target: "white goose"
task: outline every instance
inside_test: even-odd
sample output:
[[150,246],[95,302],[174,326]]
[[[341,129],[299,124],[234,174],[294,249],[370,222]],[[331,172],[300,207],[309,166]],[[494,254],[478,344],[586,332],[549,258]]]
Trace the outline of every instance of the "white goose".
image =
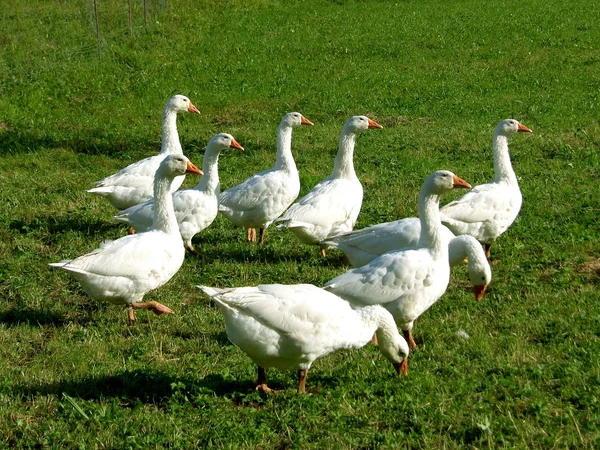
[[[86,192],[104,196],[117,209],[122,210],[150,199],[153,193],[154,176],[160,164],[167,155],[174,154],[183,155],[176,124],[177,113],[186,111],[199,114],[198,110],[186,96],[176,95],[165,104],[162,120],[162,134],[161,149],[158,155],[143,159],[124,168],[118,172],[95,183],[95,187]],[[172,192],[178,189],[184,181],[185,175],[181,175],[174,180],[171,187]]]
[[415,320],[444,294],[449,282],[450,268],[448,261],[448,246],[443,237],[442,226],[439,220],[439,196],[456,188],[470,188],[469,184],[449,171],[435,171],[425,181],[421,190],[419,200],[419,215],[421,222],[421,233],[417,247],[393,251],[376,258],[366,265],[349,271],[329,281],[324,288],[354,304],[361,305],[380,304],[391,312],[396,322],[402,329],[411,349],[416,348],[411,329]]
[[[222,133],[211,138],[207,145],[203,160],[202,170],[204,174],[197,185],[191,189],[179,190],[173,193],[174,210],[185,247],[192,253],[197,253],[192,244],[192,239],[196,234],[209,226],[218,214],[220,186],[218,174],[218,160],[220,152],[227,148],[235,148],[241,151],[243,148],[230,134]],[[121,212],[115,216],[115,220],[130,224],[137,232],[146,231],[152,226],[154,214],[154,198],[145,202],[131,207]]]
[[198,286],[217,303],[224,317],[228,338],[251,358],[258,366],[258,380],[256,389],[267,392],[271,391],[266,382],[265,368],[273,367],[285,370],[298,369],[298,392],[305,392],[305,379],[314,360],[339,349],[359,348],[369,343],[374,333],[378,336],[379,348],[385,357],[393,363],[397,373],[407,374],[409,348],[405,340],[398,332],[392,317],[383,307],[373,306],[354,308],[347,302],[320,288],[308,284],[290,285],[273,284],[227,289],[220,289],[203,286]]
[[153,226],[146,232],[132,235],[128,235],[114,241],[106,241],[97,249],[85,255],[73,259],[50,264],[72,273],[76,280],[80,282],[84,291],[94,299],[105,300],[115,304],[127,305],[130,326],[135,322],[134,308],[148,309],[159,315],[163,313],[174,313],[171,309],[154,301],[142,303],[142,299],[146,293],[163,285],[173,277],[183,263],[185,250],[182,243],[173,209],[172,196],[170,190],[174,178],[186,173],[202,174],[203,173],[183,155],[168,155],[159,166],[155,177],[154,196],[156,203]]
[[219,210],[229,220],[236,225],[246,227],[249,241],[256,241],[256,228],[260,228],[259,243],[263,244],[265,230],[276,218],[280,216],[297,197],[300,190],[300,182],[298,173],[291,150],[292,132],[293,128],[303,125],[312,125],[314,124],[298,112],[292,112],[285,115],[280,123],[277,134],[277,145],[276,162],[274,167],[254,175],[242,183],[224,191],[219,198]]
[[[277,229],[288,228],[304,243],[311,245],[319,245],[329,237],[350,231],[355,224],[361,208],[363,196],[363,188],[354,170],[353,157],[356,138],[359,133],[368,129],[383,127],[366,116],[353,116],[345,124],[341,134],[333,171],[331,175],[319,183],[306,195],[297,202],[293,204],[277,222],[282,222]],[[321,252],[325,257],[325,251],[323,246]]]
[[519,132],[533,132],[515,119],[507,119],[500,122],[495,129],[493,139],[493,151],[495,178],[492,182],[476,186],[463,196],[441,208],[441,221],[456,235],[469,234],[475,238],[484,245],[487,257],[489,258],[491,245],[514,221],[518,215],[522,204],[522,196],[516,175],[511,164],[508,145],[508,137],[512,134]]
[[[379,224],[329,238],[324,244],[338,249],[344,253],[353,267],[361,267],[374,259],[390,251],[416,246],[420,237],[421,227],[420,219],[414,217]],[[491,269],[481,244],[474,238],[468,235],[456,236],[446,227],[442,227],[442,237],[449,247],[449,262],[451,266],[461,264],[466,257],[468,261],[467,271],[473,285],[476,300],[481,300],[486,289],[491,280]]]

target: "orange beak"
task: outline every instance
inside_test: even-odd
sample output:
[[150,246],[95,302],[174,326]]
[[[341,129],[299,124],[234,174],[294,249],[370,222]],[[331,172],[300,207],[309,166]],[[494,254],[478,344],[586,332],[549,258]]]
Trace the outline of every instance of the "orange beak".
[[190,101],[190,104],[188,108],[188,112],[191,112],[196,114],[200,114],[200,112]]
[[464,180],[460,178],[455,175],[454,178],[453,183],[453,187],[456,188],[471,188],[471,185]]
[[244,149],[235,139],[232,139],[232,141],[230,145],[230,148],[234,148],[237,149],[241,151],[245,150]]
[[381,125],[370,119],[368,119],[368,128],[371,129],[382,129],[383,127]]
[[187,173],[194,174],[203,175],[203,172],[196,166],[190,161],[188,161],[186,172]]
[[476,301],[480,301],[483,297],[487,287],[487,285],[477,285],[473,287]]
[[533,133],[533,131],[527,127],[519,123],[517,132],[524,132]]
[[406,376],[408,375],[408,358],[406,358],[400,363],[393,363],[395,369],[398,376],[400,376],[400,372]]
[[309,120],[303,116],[301,118],[301,125],[306,125],[313,126],[314,124]]
[[[408,375],[408,358],[404,358],[400,364],[400,370],[404,375],[406,378]],[[398,376],[400,376],[400,372],[398,372]]]

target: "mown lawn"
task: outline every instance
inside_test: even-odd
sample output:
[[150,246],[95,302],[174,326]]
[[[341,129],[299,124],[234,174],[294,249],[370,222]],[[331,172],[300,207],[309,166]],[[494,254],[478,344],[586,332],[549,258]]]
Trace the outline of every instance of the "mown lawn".
[[[0,9],[0,374],[0,446],[19,448],[592,448],[600,447],[600,306],[598,302],[600,267],[599,177],[600,4],[587,1],[478,2],[472,1],[189,1],[149,2],[145,25],[142,1],[133,1],[131,30],[125,1],[98,1],[99,54],[92,1],[54,2],[16,0]],[[435,169],[448,169],[475,185],[493,179],[491,136],[497,122],[512,116],[534,130],[534,135],[511,138],[511,156],[525,198],[520,218],[494,246],[493,281],[483,303],[474,302],[464,268],[455,268],[447,294],[415,324],[418,348],[411,356],[409,377],[399,378],[373,345],[317,360],[307,379],[308,395],[295,394],[295,373],[268,371],[270,383],[284,391],[267,397],[254,391],[255,365],[227,340],[220,314],[194,286],[200,284],[224,287],[274,283],[323,283],[346,270],[335,250],[324,260],[316,248],[300,245],[291,233],[269,229],[264,247],[246,244],[245,232],[220,217],[193,242],[205,258],[188,255],[181,270],[167,285],[147,296],[175,309],[174,317],[138,315],[138,324],[128,329],[124,309],[91,300],[71,277],[47,264],[89,252],[104,240],[122,236],[127,228],[111,221],[115,211],[107,202],[84,191],[95,181],[159,150],[161,110],[167,99],[178,92],[190,97],[202,115],[181,117],[178,126],[185,153],[199,165],[208,138],[221,131],[233,134],[246,151],[222,153],[219,169],[223,190],[274,164],[276,126],[285,112],[300,111],[316,125],[294,131],[293,150],[305,193],[331,171],[341,126],[350,115],[365,114],[385,126],[358,137],[354,163],[366,193],[357,228],[414,215],[420,184]],[[197,184],[190,176],[184,187]]]

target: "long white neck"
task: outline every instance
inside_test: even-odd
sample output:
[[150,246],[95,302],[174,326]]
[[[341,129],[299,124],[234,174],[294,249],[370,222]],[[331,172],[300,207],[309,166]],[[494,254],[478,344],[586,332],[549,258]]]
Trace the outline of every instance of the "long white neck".
[[508,140],[508,136],[495,133],[493,139],[493,156],[494,160],[495,182],[504,182],[513,185],[518,185],[518,181],[515,173],[512,167],[509,153]]
[[177,119],[177,112],[171,109],[165,108],[163,112],[162,125],[162,138],[160,154],[183,154],[183,152],[179,138],[176,121]]
[[461,235],[451,239],[448,246],[449,248],[449,262],[451,266],[457,265],[463,262],[465,258],[469,258],[469,262],[471,259],[470,255],[474,254],[474,248],[472,248],[472,241],[468,239],[469,235]]
[[296,165],[291,151],[292,133],[293,128],[289,125],[285,124],[281,124],[278,129],[277,136],[277,144],[276,163],[274,167],[277,170],[283,169],[289,171],[289,172],[296,171]]
[[217,147],[209,144],[205,152],[203,160],[202,169],[203,174],[201,177],[199,182],[196,186],[195,189],[206,193],[210,195],[214,195],[218,196],[220,193],[220,183],[218,175],[218,162],[220,151]]
[[[376,334],[380,351],[391,361],[399,362],[399,351],[401,348],[407,356],[409,352],[408,345],[402,336],[399,335],[397,326],[391,314],[380,305],[371,305],[357,309],[358,314],[361,315],[364,322],[372,327]],[[370,336],[374,333],[369,326]]]
[[171,189],[171,185],[173,181],[172,177],[165,176],[157,172],[154,184],[154,200],[155,204],[154,213],[153,229],[169,234],[179,234],[179,230],[177,221],[174,210]]
[[[386,346],[386,343],[390,343],[396,340],[397,331],[397,326],[391,314],[390,314],[384,309],[377,308],[370,312],[370,313],[376,321],[376,332],[379,344]],[[376,307],[380,305],[372,305]]]
[[488,267],[487,271],[490,271],[488,261],[484,250],[481,244],[476,239],[469,235],[461,235],[451,240],[449,246],[449,257],[451,265],[455,265],[463,262],[465,258],[468,258],[468,270],[470,274],[475,273],[480,273],[485,270],[486,265]]
[[420,194],[418,206],[421,225],[420,237],[417,246],[420,248],[430,248],[436,255],[445,254],[447,259],[448,247],[443,238],[439,210],[439,195],[425,192],[423,188]]
[[[355,310],[357,314],[361,319],[364,325],[365,337],[366,339],[370,339],[379,328],[385,329],[391,327],[395,327],[395,323],[388,312],[387,316],[381,309],[379,305],[369,305],[365,306],[356,307]],[[392,326],[387,320],[385,319],[391,319]]]
[[356,178],[353,162],[353,156],[356,138],[356,133],[347,131],[345,128],[340,136],[338,152],[337,153],[331,178],[342,178],[349,179]]

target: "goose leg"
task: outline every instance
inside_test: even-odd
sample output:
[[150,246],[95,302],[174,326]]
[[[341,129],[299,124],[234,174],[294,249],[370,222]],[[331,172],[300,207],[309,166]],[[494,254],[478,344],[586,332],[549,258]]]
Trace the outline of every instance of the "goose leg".
[[412,330],[403,330],[403,334],[408,344],[410,349],[413,350],[417,349],[418,347],[412,336]]
[[127,308],[128,318],[128,324],[129,326],[133,326],[135,323],[135,315],[132,306],[128,306]]
[[136,232],[133,226],[130,226],[128,229],[128,234],[131,235],[135,234]]
[[267,385],[265,369],[263,367],[259,366],[258,367],[258,376],[257,385],[255,389],[262,392],[267,393],[271,393],[272,391]]
[[371,344],[376,345],[374,346],[378,346],[378,341],[376,333],[374,333],[371,339]]
[[250,242],[254,242],[256,239],[256,230],[253,228],[248,228],[247,231],[247,240]]
[[158,315],[165,313],[174,314],[174,311],[166,306],[159,303],[155,301],[146,302],[142,303],[139,302],[130,304],[132,308],[141,309],[147,309],[153,312]]
[[486,243],[485,245],[484,243],[485,254],[487,259],[489,260],[491,255],[491,244]]
[[323,257],[327,257],[327,256],[326,252],[324,248],[321,248],[321,254]]
[[305,382],[308,372],[308,369],[300,369],[302,370],[298,370],[298,393],[306,393]]
[[203,258],[203,257],[202,253],[201,253],[195,249],[191,243],[191,242],[185,244],[186,249],[192,254],[197,256],[198,257]]
[[260,228],[259,231],[259,244],[263,244],[264,243],[265,229],[266,228]]

